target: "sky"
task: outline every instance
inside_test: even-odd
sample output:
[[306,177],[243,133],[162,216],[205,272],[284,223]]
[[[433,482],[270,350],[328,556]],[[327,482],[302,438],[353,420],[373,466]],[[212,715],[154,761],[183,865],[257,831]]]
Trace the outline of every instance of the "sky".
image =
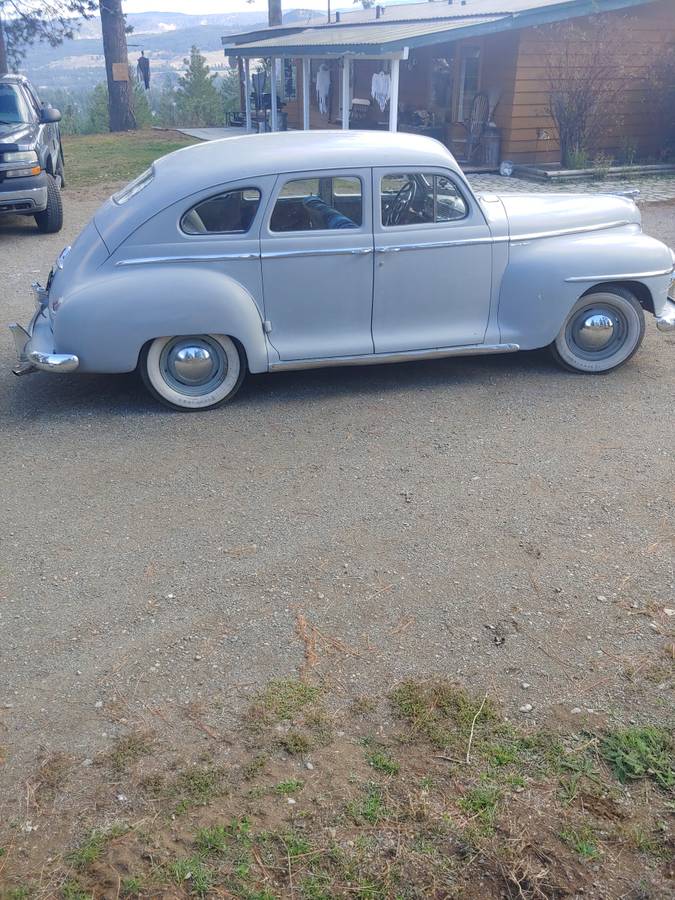
[[[266,16],[267,8],[267,0],[254,0],[250,4],[244,0],[123,0],[123,5],[125,12],[130,13],[157,11],[180,12],[194,14],[237,12],[259,12]],[[284,11],[296,8],[325,10],[327,6],[327,0],[282,0],[282,7]],[[352,7],[349,0],[332,0],[332,9]]]

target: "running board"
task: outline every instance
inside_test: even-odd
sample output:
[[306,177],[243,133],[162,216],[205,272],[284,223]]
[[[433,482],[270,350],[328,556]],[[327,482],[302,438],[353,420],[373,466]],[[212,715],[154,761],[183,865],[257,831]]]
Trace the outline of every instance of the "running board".
[[284,360],[270,363],[268,371],[296,370],[338,366],[352,366],[391,363],[452,357],[490,354],[511,353],[519,351],[519,345],[511,343],[503,344],[478,344],[410,351],[309,359]]

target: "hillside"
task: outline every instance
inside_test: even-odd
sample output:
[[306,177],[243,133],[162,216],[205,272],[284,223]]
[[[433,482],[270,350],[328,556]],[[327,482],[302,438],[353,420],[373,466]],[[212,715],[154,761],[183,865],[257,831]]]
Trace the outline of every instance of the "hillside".
[[[134,29],[128,36],[129,58],[133,66],[142,48],[150,59],[152,76],[156,83],[161,83],[168,73],[178,73],[183,67],[183,62],[193,44],[200,48],[212,69],[223,69],[228,65],[222,51],[221,36],[253,29],[266,24],[259,12],[228,13],[204,15],[193,15],[160,11],[128,15],[128,23]],[[93,18],[82,23],[76,38],[56,47],[40,44],[29,50],[22,69],[40,89],[66,89],[77,92],[89,89],[105,78],[104,60],[99,18]],[[285,13],[285,22],[305,22],[317,16],[316,12],[297,9]]]

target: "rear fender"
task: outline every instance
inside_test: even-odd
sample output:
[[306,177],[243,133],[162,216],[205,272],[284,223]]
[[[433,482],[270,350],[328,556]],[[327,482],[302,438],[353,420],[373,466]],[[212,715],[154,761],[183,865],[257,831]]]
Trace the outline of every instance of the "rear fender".
[[65,347],[80,358],[79,371],[107,373],[129,372],[135,369],[142,346],[156,337],[208,333],[229,335],[239,341],[246,353],[248,367],[251,372],[267,372],[268,362],[261,315],[252,297],[244,287],[232,278],[205,266],[183,264],[179,266],[129,267],[128,271],[102,272],[73,293],[65,295],[53,319],[55,349]]

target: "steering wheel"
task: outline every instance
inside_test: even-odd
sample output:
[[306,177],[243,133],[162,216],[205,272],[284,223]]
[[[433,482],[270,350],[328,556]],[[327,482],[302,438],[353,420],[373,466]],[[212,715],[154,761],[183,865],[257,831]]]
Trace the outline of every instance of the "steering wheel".
[[387,218],[385,225],[390,226],[399,224],[404,216],[411,208],[417,192],[417,186],[414,180],[407,180],[399,190],[394,198],[388,211]]

